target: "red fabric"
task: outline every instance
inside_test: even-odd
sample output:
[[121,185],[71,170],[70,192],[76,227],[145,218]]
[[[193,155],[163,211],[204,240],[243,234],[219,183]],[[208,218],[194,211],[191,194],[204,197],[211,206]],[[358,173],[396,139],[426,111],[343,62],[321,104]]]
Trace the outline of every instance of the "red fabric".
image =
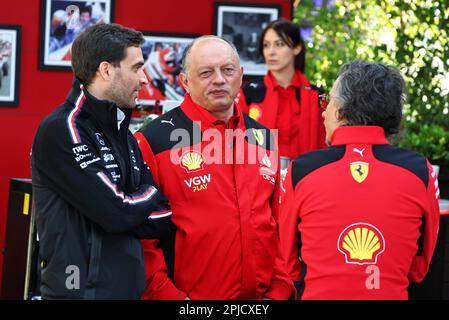
[[[148,284],[144,299],[182,299],[187,296],[192,299],[287,299],[293,291],[293,286],[285,271],[285,261],[281,258],[276,226],[278,199],[279,182],[278,155],[276,151],[270,152],[245,142],[241,148],[235,143],[229,146],[229,141],[224,138],[235,130],[224,131],[228,127],[246,130],[242,112],[236,106],[234,115],[227,125],[196,104],[187,95],[181,106],[182,112],[191,120],[200,122],[203,133],[203,141],[184,150],[193,150],[200,153],[204,160],[201,169],[191,172],[182,167],[182,161],[174,162],[170,159],[171,152],[181,151],[176,149],[162,150],[155,155],[148,141],[155,139],[166,141],[170,139],[169,135],[147,136],[145,130],[136,134],[143,156],[161,189],[167,196],[172,206],[172,221],[177,227],[174,266],[174,284],[167,276],[167,268],[161,250],[157,248],[157,241],[143,241],[146,256]],[[272,163],[273,175],[268,179],[262,175],[260,160],[251,165],[246,158],[242,158],[243,153],[248,152],[248,148],[257,148],[260,154],[266,154]],[[217,155],[207,151],[209,141],[221,139],[222,162],[230,155],[232,163],[218,163],[209,161]],[[209,178],[204,189],[194,191],[188,184],[193,178]],[[206,129],[214,129],[217,134],[211,139],[206,141],[205,136],[212,132]],[[174,124],[178,124],[180,119],[164,114],[168,121],[171,117]],[[158,125],[156,120],[151,125]],[[246,159],[241,163],[238,159]]]
[[[266,92],[264,100],[260,103],[253,102],[249,105],[246,104],[243,91],[241,90],[238,101],[239,106],[254,119],[269,128],[279,130],[279,141],[280,155],[294,159],[300,155],[307,152],[326,147],[325,142],[325,130],[322,115],[322,111],[319,107],[318,98],[318,92],[310,89],[310,84],[305,76],[297,69],[290,85],[286,89],[280,86],[270,72],[264,77],[264,83],[266,87]],[[300,91],[300,103],[297,101],[296,92],[297,87]]]
[[[429,179],[427,187],[416,174],[400,166],[378,160],[373,153],[373,145],[383,145],[387,144],[382,127],[341,127],[336,129],[332,137],[332,145],[346,145],[343,157],[319,167],[298,179],[299,165],[307,165],[306,159],[301,157],[290,165],[283,186],[281,205],[280,230],[281,248],[287,260],[287,268],[291,277],[295,282],[300,279],[301,271],[305,272],[305,288],[301,299],[407,299],[409,281],[420,282],[426,274],[430,263],[437,238],[439,219],[438,196],[433,169],[427,161]],[[364,230],[375,230],[380,243],[373,256],[357,260],[344,253],[343,241],[348,234],[345,229],[362,223],[370,225]],[[351,172],[350,165],[355,162],[367,164],[368,168],[365,178],[362,182],[357,182]],[[423,236],[423,250],[421,255],[417,255],[419,237]],[[373,287],[374,282],[373,273],[378,272],[378,288]],[[362,240],[352,242],[357,249],[363,247]],[[298,253],[298,234],[301,240],[300,259]],[[424,227],[422,236],[420,230],[422,223]],[[328,156],[333,150],[326,150]],[[363,236],[359,239],[369,239]],[[427,165],[423,161],[421,166]]]

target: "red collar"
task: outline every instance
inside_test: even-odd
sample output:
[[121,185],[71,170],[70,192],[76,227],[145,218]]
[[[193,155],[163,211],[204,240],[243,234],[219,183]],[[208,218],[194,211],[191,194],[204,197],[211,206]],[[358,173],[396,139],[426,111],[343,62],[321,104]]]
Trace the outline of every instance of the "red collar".
[[387,144],[389,143],[385,136],[383,128],[378,126],[344,126],[336,128],[331,138],[331,146],[349,144],[363,143],[376,144]]
[[268,80],[267,83],[270,86],[276,89],[289,89],[290,87],[299,88],[302,86],[310,86],[310,84],[304,74],[302,74],[299,70],[295,70],[295,73],[292,79],[292,81],[290,85],[286,88],[284,88],[278,84],[278,83],[271,72],[269,70],[266,78]]
[[194,102],[189,94],[186,94],[182,103],[181,106],[182,111],[193,121],[200,121],[202,130],[209,128],[214,128],[220,126],[233,129],[240,127],[244,129],[243,121],[239,121],[239,119],[242,119],[242,112],[236,103],[234,103],[234,113],[228,121],[228,123],[226,126],[225,122],[217,118],[212,114],[204,108]]

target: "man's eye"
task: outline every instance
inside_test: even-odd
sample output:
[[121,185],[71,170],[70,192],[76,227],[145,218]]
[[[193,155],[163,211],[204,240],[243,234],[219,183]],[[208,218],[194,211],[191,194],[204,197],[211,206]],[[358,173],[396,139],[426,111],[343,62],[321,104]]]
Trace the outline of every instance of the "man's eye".
[[200,73],[201,78],[202,77],[206,77],[210,76],[211,72],[212,71],[204,71]]
[[224,71],[224,73],[228,75],[232,75],[234,73],[235,69],[233,68],[225,68]]

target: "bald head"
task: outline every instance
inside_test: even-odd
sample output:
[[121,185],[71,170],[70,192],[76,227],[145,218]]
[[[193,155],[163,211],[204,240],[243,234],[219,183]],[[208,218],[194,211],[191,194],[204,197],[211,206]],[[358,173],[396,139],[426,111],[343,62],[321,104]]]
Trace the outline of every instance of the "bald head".
[[182,72],[187,74],[191,58],[192,51],[196,51],[195,48],[204,46],[211,42],[219,41],[229,46],[236,58],[240,66],[239,56],[236,48],[233,43],[221,37],[213,35],[204,35],[193,40],[187,47],[184,52],[182,60]]
[[188,48],[184,59],[183,70],[180,74],[180,79],[183,86],[194,102],[210,112],[217,118],[226,122],[233,115],[234,105],[234,100],[239,92],[242,81],[243,71],[241,67],[236,49],[231,43],[217,36],[203,36],[193,41]]

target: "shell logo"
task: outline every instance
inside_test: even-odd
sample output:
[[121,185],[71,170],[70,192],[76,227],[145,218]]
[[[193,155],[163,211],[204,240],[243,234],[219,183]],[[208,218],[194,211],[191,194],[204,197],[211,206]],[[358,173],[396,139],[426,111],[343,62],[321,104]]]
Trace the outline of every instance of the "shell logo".
[[376,264],[378,256],[385,250],[385,241],[383,235],[377,227],[367,223],[355,223],[345,228],[339,236],[337,245],[340,252],[344,254],[346,263],[351,264],[365,265],[366,264]]
[[249,108],[248,113],[249,117],[257,121],[261,116],[262,114],[261,109],[256,105],[251,105]]
[[194,151],[190,151],[185,153],[184,153],[180,160],[180,164],[188,173],[203,170],[203,166],[204,162],[202,154],[198,152]]

